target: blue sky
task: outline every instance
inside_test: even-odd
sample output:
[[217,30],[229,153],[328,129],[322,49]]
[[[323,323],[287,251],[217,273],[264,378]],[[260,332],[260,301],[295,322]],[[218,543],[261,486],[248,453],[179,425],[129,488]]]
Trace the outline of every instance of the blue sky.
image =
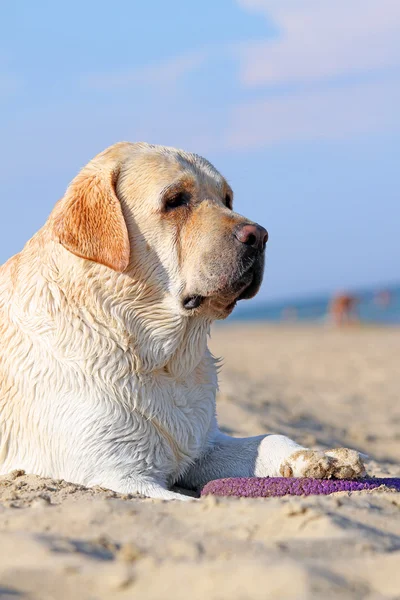
[[258,300],[312,294],[400,280],[400,245],[398,235],[400,219],[399,166],[400,134],[400,3],[396,0],[209,0],[198,2],[177,0],[57,2],[3,0],[0,5],[0,175],[2,218],[0,222],[0,263],[18,251],[42,224],[76,172],[95,154],[118,140],[145,141],[181,147],[205,155],[226,176],[235,191],[235,209],[261,223],[270,231],[266,277]]

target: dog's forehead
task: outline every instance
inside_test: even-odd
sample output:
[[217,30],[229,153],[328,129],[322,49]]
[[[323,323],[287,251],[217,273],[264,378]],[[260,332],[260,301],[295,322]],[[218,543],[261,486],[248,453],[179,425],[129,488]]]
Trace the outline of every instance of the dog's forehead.
[[163,187],[172,181],[188,176],[196,180],[200,186],[211,187],[216,188],[218,192],[222,193],[225,189],[227,184],[224,178],[212,164],[204,158],[199,155],[187,152],[171,147],[145,145],[137,149],[125,165],[125,174],[137,179],[141,178],[151,179],[154,184],[158,184]]

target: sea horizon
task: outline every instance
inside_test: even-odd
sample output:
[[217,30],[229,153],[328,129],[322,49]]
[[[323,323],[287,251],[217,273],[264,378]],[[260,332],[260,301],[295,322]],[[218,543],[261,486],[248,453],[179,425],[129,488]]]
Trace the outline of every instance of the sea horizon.
[[313,295],[284,298],[280,300],[267,300],[260,302],[241,302],[229,318],[230,321],[252,321],[293,322],[299,321],[326,322],[330,319],[330,308],[332,300],[341,294],[345,294],[355,299],[355,305],[352,312],[355,319],[361,323],[395,325],[400,325],[400,283],[391,283],[386,285],[365,286],[361,288],[341,290],[337,293],[320,293]]

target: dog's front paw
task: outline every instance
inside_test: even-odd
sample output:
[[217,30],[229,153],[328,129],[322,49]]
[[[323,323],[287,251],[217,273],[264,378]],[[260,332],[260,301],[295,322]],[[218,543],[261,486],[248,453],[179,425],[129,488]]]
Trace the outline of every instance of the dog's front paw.
[[324,454],[334,460],[334,469],[333,476],[338,479],[347,479],[360,478],[366,476],[366,471],[365,466],[359,453],[355,450],[344,448],[339,448],[326,451]]
[[318,479],[328,479],[334,477],[340,479],[349,479],[363,477],[366,473],[364,465],[358,452],[344,448],[339,448],[324,452],[309,450],[298,450],[288,457],[282,464],[280,468],[280,474],[284,477],[306,477]]
[[298,450],[289,456],[282,464],[280,468],[280,474],[284,477],[307,477],[319,479],[328,478],[332,477],[334,466],[334,459],[327,456],[322,452],[310,450]]

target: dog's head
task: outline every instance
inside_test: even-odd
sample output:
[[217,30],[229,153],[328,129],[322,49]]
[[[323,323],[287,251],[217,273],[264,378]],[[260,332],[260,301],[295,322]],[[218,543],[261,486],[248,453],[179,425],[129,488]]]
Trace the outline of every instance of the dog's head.
[[255,296],[260,286],[263,274],[265,246],[268,235],[264,228],[232,211],[233,193],[226,181],[210,163],[201,157],[171,148],[141,144],[119,143],[94,158],[72,182],[63,200],[57,205],[52,218],[53,231],[57,241],[73,254],[125,274],[135,280],[156,289],[161,296],[169,298],[174,309],[183,315],[203,314],[210,318],[224,318],[230,313],[238,300]]

